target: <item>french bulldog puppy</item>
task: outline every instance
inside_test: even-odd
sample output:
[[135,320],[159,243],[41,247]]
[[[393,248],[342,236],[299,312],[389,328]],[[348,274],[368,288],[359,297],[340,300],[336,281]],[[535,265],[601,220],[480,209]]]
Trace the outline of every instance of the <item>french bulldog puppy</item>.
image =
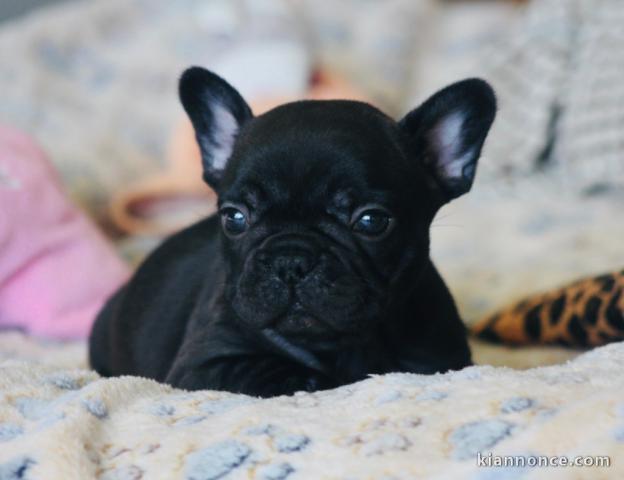
[[472,363],[464,326],[448,289],[429,258],[429,227],[439,207],[470,190],[482,146],[495,115],[496,101],[491,87],[479,78],[462,81],[441,90],[397,122],[370,105],[353,101],[303,101],[285,104],[255,118],[239,92],[212,72],[193,66],[180,79],[180,99],[193,124],[202,153],[204,179],[218,194],[218,213],[172,236],[150,255],[129,282],[112,297],[97,318],[90,339],[90,363],[102,376],[140,375],[186,389],[217,389],[264,397],[330,388],[388,372],[432,373],[460,369]]

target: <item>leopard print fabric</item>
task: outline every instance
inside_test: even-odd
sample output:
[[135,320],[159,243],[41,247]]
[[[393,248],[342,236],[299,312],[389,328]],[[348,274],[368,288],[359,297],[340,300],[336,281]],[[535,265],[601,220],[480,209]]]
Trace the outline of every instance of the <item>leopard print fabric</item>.
[[576,347],[596,346],[611,342],[624,340],[624,270],[582,279],[561,288],[531,296],[480,321],[471,330],[478,337],[486,340],[511,344],[557,344]]

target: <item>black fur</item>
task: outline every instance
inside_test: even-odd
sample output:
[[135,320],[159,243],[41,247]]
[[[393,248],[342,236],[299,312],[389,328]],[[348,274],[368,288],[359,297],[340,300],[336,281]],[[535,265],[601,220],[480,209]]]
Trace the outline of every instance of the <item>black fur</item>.
[[[484,81],[468,80],[446,88],[397,123],[368,104],[350,101],[306,101],[287,104],[254,119],[242,97],[222,79],[204,69],[192,68],[183,75],[180,86],[181,99],[194,125],[202,150],[205,180],[217,190],[222,215],[214,215],[169,238],[142,264],[130,282],[114,295],[97,318],[90,340],[90,362],[103,375],[138,374],[188,389],[215,389],[264,396],[329,388],[363,379],[369,374],[396,371],[430,373],[462,368],[472,363],[464,329],[451,295],[429,258],[429,226],[439,206],[470,189],[480,150],[495,113],[494,93]],[[222,223],[233,219],[244,218],[245,231],[224,230]],[[361,232],[372,224],[376,234]]]

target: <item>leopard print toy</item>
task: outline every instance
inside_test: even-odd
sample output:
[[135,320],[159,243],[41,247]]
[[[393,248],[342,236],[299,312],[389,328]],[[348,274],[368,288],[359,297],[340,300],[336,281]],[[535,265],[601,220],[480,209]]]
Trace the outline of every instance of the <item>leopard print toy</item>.
[[558,344],[567,346],[582,347],[595,346],[624,339],[624,270],[598,276],[585,278],[558,289],[531,296],[481,320],[472,328],[472,332],[478,337],[486,340],[511,344]]

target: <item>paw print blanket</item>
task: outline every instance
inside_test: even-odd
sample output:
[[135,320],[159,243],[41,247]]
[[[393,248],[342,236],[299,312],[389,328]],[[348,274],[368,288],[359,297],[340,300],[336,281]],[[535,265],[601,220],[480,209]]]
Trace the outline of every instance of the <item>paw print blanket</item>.
[[0,479],[200,479],[382,479],[445,478],[481,479],[515,478],[624,478],[624,377],[620,374],[624,358],[624,343],[613,344],[586,353],[566,364],[522,370],[477,365],[462,371],[432,376],[396,374],[375,377],[334,390],[265,400],[215,391],[185,392],[145,379],[130,377],[103,379],[82,367],[85,345],[42,345],[16,334],[0,335],[0,469]]

